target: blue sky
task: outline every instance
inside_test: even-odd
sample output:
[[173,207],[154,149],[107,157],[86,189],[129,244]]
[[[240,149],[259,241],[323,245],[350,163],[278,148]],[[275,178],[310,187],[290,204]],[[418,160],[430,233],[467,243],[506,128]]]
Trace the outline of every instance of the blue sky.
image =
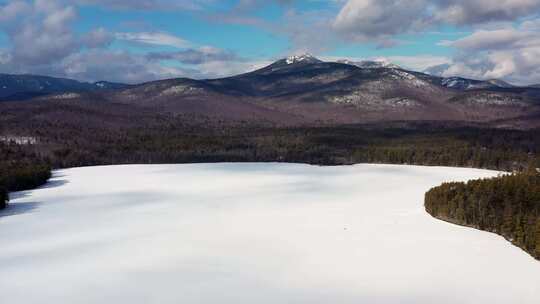
[[540,0],[501,0],[496,8],[487,0],[303,0],[147,0],[141,1],[119,0],[0,0],[0,73],[38,73],[90,81],[105,80],[128,82],[138,82],[171,77],[211,78],[245,72],[289,55],[307,52],[326,60],[345,58],[355,60],[387,60],[413,70],[436,70],[443,76],[463,76],[475,78],[499,78],[518,83],[540,83],[540,72],[532,66],[538,66],[537,57],[540,53],[539,22]]
[[[81,18],[76,25],[77,31],[81,33],[89,31],[98,25],[114,32],[131,32],[146,31],[163,32],[180,37],[196,45],[202,46],[206,45],[233,51],[244,57],[251,58],[258,58],[265,57],[269,59],[294,53],[296,47],[286,35],[274,32],[268,28],[249,25],[221,22],[213,19],[213,15],[227,14],[237,1],[228,0],[209,7],[205,12],[193,11],[161,11],[107,10],[95,5],[82,7],[79,12]],[[378,48],[375,42],[360,43],[341,41],[336,45],[316,55],[360,57],[403,55],[415,55],[423,52],[428,54],[441,55],[448,55],[452,52],[451,48],[438,46],[437,42],[450,38],[460,38],[466,34],[454,28],[447,28],[444,33],[432,31],[423,35],[402,35],[396,38],[403,41],[400,45],[393,48]],[[252,16],[270,23],[279,21],[288,10],[294,9],[301,13],[318,12],[322,10],[337,11],[337,5],[324,2],[304,1],[294,6],[281,6],[274,3],[252,12]],[[137,49],[132,45],[124,43],[116,46],[128,49]],[[165,46],[152,45],[153,49],[166,50]]]

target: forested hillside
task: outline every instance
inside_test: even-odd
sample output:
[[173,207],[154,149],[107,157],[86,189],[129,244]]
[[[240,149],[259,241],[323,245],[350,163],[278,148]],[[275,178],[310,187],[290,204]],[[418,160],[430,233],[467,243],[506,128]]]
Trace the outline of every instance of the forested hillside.
[[437,218],[454,223],[496,233],[503,236],[515,245],[523,249],[540,261],[540,174],[532,170],[527,172],[501,176],[496,178],[471,181],[467,183],[447,183],[432,189],[426,194],[425,201],[426,211]]
[[485,168],[510,171],[523,169],[532,161],[537,161],[540,148],[540,132],[534,130],[526,131],[497,130],[474,128],[445,127],[437,125],[421,124],[405,128],[373,126],[363,126],[272,128],[248,125],[209,127],[204,122],[197,125],[185,125],[181,119],[146,125],[143,129],[130,127],[114,128],[97,127],[77,128],[65,123],[40,124],[23,135],[36,139],[36,144],[21,145],[20,149],[27,150],[55,168],[97,165],[120,164],[219,162],[293,162],[327,165],[338,165],[358,163],[383,163],[452,166]]

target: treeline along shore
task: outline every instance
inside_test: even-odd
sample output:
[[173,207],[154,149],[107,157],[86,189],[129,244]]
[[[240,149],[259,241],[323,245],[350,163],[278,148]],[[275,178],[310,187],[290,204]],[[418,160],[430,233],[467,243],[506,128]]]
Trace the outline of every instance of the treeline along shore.
[[495,178],[470,181],[466,183],[446,183],[427,192],[425,198],[425,206],[428,213],[437,218],[460,225],[473,227],[482,230],[499,234],[540,261],[540,174],[535,170],[528,171],[506,175]]
[[185,124],[182,120],[174,121],[167,120],[142,127],[102,127],[82,128],[60,122],[26,126],[21,134],[10,134],[10,139],[20,135],[34,140],[24,142],[11,140],[0,142],[0,207],[4,206],[8,198],[7,192],[30,189],[43,185],[50,176],[50,169],[98,165],[223,162],[289,162],[325,165],[342,165],[358,163],[379,163],[480,168],[512,172],[524,172],[528,170],[529,175],[513,175],[486,181],[475,181],[468,184],[445,185],[430,191],[426,197],[426,207],[432,215],[456,223],[499,233],[537,257],[539,192],[535,177],[530,175],[531,169],[540,168],[540,130],[508,130],[421,123],[402,125],[367,125],[300,127],[267,127],[243,124],[217,126],[215,122],[202,121],[198,124]]
[[[31,188],[42,184],[49,167],[54,169],[99,165],[172,163],[232,162],[290,162],[323,165],[342,165],[358,163],[379,163],[479,168],[506,171],[523,171],[529,166],[540,167],[540,130],[521,131],[464,127],[450,127],[426,123],[399,125],[392,127],[378,125],[280,128],[251,125],[229,125],[217,126],[204,121],[198,124],[185,124],[181,119],[177,121],[165,121],[140,127],[93,127],[83,128],[61,122],[33,124],[27,123],[25,128],[6,125],[5,131],[21,129],[18,134],[9,134],[14,140],[0,141],[0,184],[5,190],[14,191]],[[17,136],[33,140],[17,141]]]
[[9,192],[28,190],[33,189],[45,184],[51,176],[51,168],[49,164],[38,155],[30,152],[23,146],[12,143],[1,143],[0,148],[0,209],[6,208],[9,200]]

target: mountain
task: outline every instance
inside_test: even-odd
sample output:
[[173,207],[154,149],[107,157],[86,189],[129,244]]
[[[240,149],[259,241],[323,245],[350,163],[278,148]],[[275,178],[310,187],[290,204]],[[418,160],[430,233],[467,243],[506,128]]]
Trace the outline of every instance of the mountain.
[[423,73],[436,77],[440,77],[440,85],[453,89],[462,90],[488,89],[509,88],[514,88],[515,86],[504,81],[499,79],[481,80],[477,80],[454,76],[455,77],[444,77],[443,74],[450,66],[449,64],[442,64],[435,66],[431,67],[423,71]]
[[45,76],[31,75],[18,75],[0,74],[0,100],[24,100],[53,93],[72,92],[81,92],[105,90],[125,88],[129,86],[128,85],[103,81],[94,83],[80,82],[75,80],[62,78],[57,78]]
[[[111,90],[86,89],[65,91],[35,98],[32,100],[70,107],[84,105],[85,112],[92,111],[92,115],[113,107],[115,116],[121,116],[125,113],[152,113],[156,115],[183,116],[188,121],[196,117],[206,117],[213,121],[244,121],[252,123],[268,123],[281,125],[374,123],[396,121],[448,121],[518,128],[540,127],[540,88],[516,87],[500,81],[482,81],[456,77],[447,78],[406,70],[390,64],[353,63],[344,61],[338,62],[324,62],[310,55],[300,55],[281,59],[263,68],[247,73],[226,78],[199,80],[183,78],[156,81],[127,87],[102,84]],[[125,123],[137,123],[130,120]]]
[[496,79],[486,80],[485,81],[468,79],[459,77],[449,77],[447,78],[441,78],[441,85],[450,88],[460,90],[490,89],[509,88],[514,88],[514,86],[504,81]]

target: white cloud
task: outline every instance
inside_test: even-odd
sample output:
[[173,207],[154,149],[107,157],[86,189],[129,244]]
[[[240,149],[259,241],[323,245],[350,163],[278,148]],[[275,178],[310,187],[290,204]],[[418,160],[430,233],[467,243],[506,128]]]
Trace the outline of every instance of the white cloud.
[[153,45],[170,46],[178,48],[185,48],[191,46],[191,43],[181,38],[174,35],[162,32],[127,32],[123,33],[116,33],[116,37],[117,39],[139,44]]
[[489,0],[358,0],[348,0],[335,18],[334,27],[341,34],[361,40],[379,40],[383,38],[390,39],[395,35],[415,31],[422,31],[430,27],[435,27],[443,25],[468,26],[474,26],[483,25],[494,22],[513,22],[524,17],[539,15],[540,7],[540,0],[501,0],[497,2]]
[[451,58],[444,56],[439,56],[424,54],[425,55],[405,56],[392,56],[382,57],[389,61],[399,65],[403,67],[411,69],[417,71],[422,71],[431,66],[438,65],[446,64],[451,62]]
[[263,60],[244,60],[240,61],[210,61],[203,63],[198,66],[199,76],[198,78],[211,78],[224,77],[236,75],[249,72],[266,66],[272,63],[271,61]]
[[72,2],[82,5],[98,5],[108,9],[131,10],[198,10],[202,8],[207,4],[212,2],[212,0],[73,0]]
[[5,65],[7,65],[12,59],[12,57],[10,53],[6,51],[0,50],[0,64]]
[[89,48],[99,48],[104,47],[109,45],[113,42],[114,38],[114,36],[105,29],[103,28],[97,28],[84,35],[82,39],[85,46]]
[[349,0],[341,10],[335,20],[333,26],[338,31],[361,39],[373,37],[382,37],[394,35],[408,30],[408,29],[420,26],[424,22],[423,13],[426,4],[424,0]]
[[453,41],[443,41],[441,44],[445,46],[449,46],[459,48],[459,49],[472,51],[477,50],[512,49],[526,47],[540,46],[540,38],[539,33],[530,31],[524,31],[513,28],[506,28],[508,29],[488,30],[479,30],[464,38]]
[[[298,10],[293,6],[284,6],[285,14],[275,23],[255,16],[254,12],[270,2],[259,0],[240,0],[227,16],[216,16],[216,21],[241,23],[245,25],[260,27],[271,33],[288,37],[292,45],[286,52],[303,52],[324,53],[342,43],[376,43],[380,47],[392,47],[400,43],[395,36],[404,33],[421,33],[442,25],[472,26],[475,32],[461,39],[442,41],[441,45],[456,49],[457,55],[452,59],[442,56],[425,55],[376,57],[366,59],[387,60],[413,70],[423,70],[428,67],[448,64],[444,71],[445,75],[460,75],[481,78],[502,78],[516,82],[539,82],[540,19],[533,19],[540,11],[540,0],[501,0],[495,4],[490,0],[334,0],[330,10]],[[15,73],[31,72],[96,80],[101,78],[120,81],[148,80],[173,76],[204,78],[226,76],[251,70],[270,62],[241,58],[233,52],[209,47],[201,47],[171,33],[147,30],[112,33],[104,28],[96,28],[82,34],[73,29],[78,17],[77,10],[81,5],[98,5],[106,9],[145,10],[184,9],[196,10],[217,2],[214,0],[177,1],[169,0],[148,0],[138,1],[116,0],[12,0],[0,5],[0,29],[8,36],[9,44],[0,51],[0,72]],[[116,40],[147,46],[165,46],[179,49],[174,52],[153,52],[149,54],[139,54],[112,51],[107,47]],[[98,60],[99,56],[117,61],[122,59],[129,63],[109,62],[109,66]],[[523,18],[528,19],[519,26],[508,26]],[[111,68],[128,69],[124,76]],[[281,4],[290,4],[294,0],[274,0]],[[496,28],[490,25],[498,21]]]
[[7,22],[11,21],[18,17],[22,14],[31,9],[31,8],[26,2],[22,1],[15,1],[7,3],[4,7],[0,7],[0,23]]
[[479,24],[488,22],[513,21],[519,18],[536,14],[540,8],[540,0],[500,0],[495,2],[492,0],[438,0],[438,9],[435,11],[434,18],[439,21],[457,25],[466,25]]
[[203,63],[215,61],[243,61],[235,53],[228,51],[212,47],[205,46],[196,49],[194,48],[186,49],[174,52],[152,52],[147,54],[146,57],[151,60],[173,60],[181,63],[195,65],[203,64]]
[[[6,33],[9,40],[8,47],[0,50],[0,72],[17,74],[22,73],[30,73],[72,78],[88,81],[106,80],[133,83],[173,77],[188,77],[201,78],[223,76],[228,76],[232,73],[245,72],[251,63],[230,52],[208,46],[198,47],[180,37],[165,32],[136,32],[110,33],[104,28],[96,28],[84,33],[75,33],[73,26],[78,17],[76,6],[68,5],[62,0],[36,0],[34,1],[16,1],[4,5],[0,4],[0,29]],[[126,51],[111,50],[107,47],[116,39],[151,46],[170,46],[180,49],[176,52],[160,53],[154,58],[148,54],[137,54]]]
[[540,31],[532,24],[537,24],[536,20],[530,20],[516,27],[492,30],[479,30],[466,37],[452,41],[443,41],[444,45],[456,48],[459,53],[453,61],[442,73],[443,76],[463,76],[484,79],[500,78],[512,82],[520,84],[530,84],[540,82]]
[[[40,64],[48,61],[60,59],[74,51],[77,47],[77,42],[75,37],[71,28],[73,22],[77,16],[75,9],[71,6],[63,6],[57,1],[53,0],[49,1],[37,0],[31,4],[8,4],[0,9],[1,10],[9,10],[12,14],[8,22],[0,23],[0,28],[4,30],[11,42],[11,53],[13,60],[28,64]],[[19,9],[12,9],[16,7]]]
[[85,52],[77,53],[71,55],[67,57],[57,66],[58,70],[57,73],[66,77],[91,81],[105,80],[130,83],[138,83],[153,80],[183,76],[193,72],[188,70],[184,70],[180,68],[164,67],[158,63],[147,60],[144,56],[132,54],[124,51],[118,51],[100,50],[96,49]]

